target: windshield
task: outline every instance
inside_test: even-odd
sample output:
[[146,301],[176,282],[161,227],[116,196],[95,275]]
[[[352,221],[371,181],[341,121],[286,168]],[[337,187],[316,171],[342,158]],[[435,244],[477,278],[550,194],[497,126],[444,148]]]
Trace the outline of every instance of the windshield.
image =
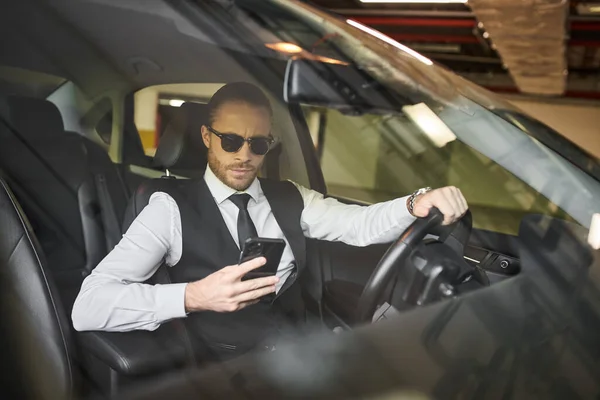
[[[309,12],[304,5],[291,2],[275,2],[290,14],[276,13],[259,16],[264,26],[272,27],[269,32],[310,52],[305,58],[327,57],[354,65],[365,75],[363,85],[382,86],[379,90],[395,96],[382,111],[379,101],[368,98],[349,112],[340,109],[340,103],[334,106],[303,101],[307,115],[318,114],[321,119],[312,127],[318,139],[323,170],[330,194],[371,202],[389,199],[423,186],[455,185],[462,190],[470,204],[476,227],[515,234],[524,213],[541,213],[576,221],[588,227],[593,213],[598,211],[599,179],[599,162],[543,124],[527,116],[507,102],[436,65],[426,58],[376,31],[352,20],[333,19],[323,14]],[[295,29],[285,28],[292,20]],[[349,99],[348,105],[359,104]]]
[[[529,293],[516,283],[514,292],[495,292],[495,282],[521,278],[520,246],[524,220],[539,220],[542,232],[546,224],[568,239],[584,232],[600,208],[600,168],[598,160],[492,93],[479,88],[405,46],[354,20],[336,17],[298,0],[189,0],[185,1],[61,0],[0,1],[0,247],[3,329],[8,338],[0,343],[17,362],[6,361],[16,394],[6,398],[25,398],[19,390],[32,391],[32,398],[81,398],[105,396],[169,375],[175,368],[212,364],[211,352],[278,351],[272,343],[263,346],[261,329],[248,347],[222,342],[216,330],[210,343],[193,329],[213,326],[246,335],[238,323],[189,324],[196,317],[260,315],[257,325],[271,329],[295,313],[329,332],[353,328],[363,290],[391,244],[412,223],[406,198],[418,188],[456,186],[466,196],[476,229],[454,264],[477,269],[477,275],[462,275],[459,284],[489,284],[478,293]],[[246,286],[241,275],[222,284],[219,273],[238,274],[242,238],[234,230],[245,226],[247,235],[291,240],[280,257],[278,289],[297,301],[288,308],[257,299],[259,288],[216,311],[198,307],[188,313],[186,298],[188,284],[217,276],[217,289]],[[220,143],[217,152],[236,154],[245,144],[260,160],[252,170],[237,169],[237,174],[256,173],[265,180],[292,181],[303,189],[279,182],[254,197],[265,203],[263,224],[252,222],[250,198],[242,207],[227,203],[231,192],[217,206],[206,190],[201,196],[190,183],[202,182],[211,154],[206,143]],[[206,133],[212,121],[207,102],[227,83],[258,86],[262,108],[269,102],[273,112],[260,115],[261,132],[270,139],[240,141],[235,132]],[[312,388],[316,374],[326,380],[331,376],[295,363],[293,356],[282,365],[269,364],[268,374],[281,375],[282,388],[288,389],[286,373],[305,377],[304,386]],[[154,215],[146,207],[165,182],[185,188],[172,198],[155,196],[164,208]],[[99,292],[78,315],[94,319],[94,325],[74,325],[71,316],[77,298]],[[286,196],[278,206],[277,219],[266,199],[270,190]],[[303,215],[303,200],[324,205],[317,217]],[[530,317],[538,309],[523,307],[522,319],[546,330],[545,321]],[[453,298],[465,293],[437,283],[427,288]],[[145,209],[146,220],[130,236],[127,227]],[[244,392],[250,380],[233,373],[230,380]],[[422,344],[421,326],[402,331]],[[578,273],[573,261],[559,257],[554,261]],[[324,229],[319,224],[332,214],[343,215]],[[327,360],[328,341],[314,360]],[[394,199],[402,200],[371,208],[357,207]],[[495,329],[487,333],[519,343]],[[474,349],[469,343],[456,342],[456,349]],[[349,220],[361,214],[360,223],[341,225]],[[115,262],[114,250],[129,253]],[[554,258],[552,242],[543,255]],[[347,214],[334,214],[325,206],[344,210]],[[369,360],[343,364],[368,366]],[[83,289],[88,276],[98,280]],[[294,229],[283,233],[282,221]],[[453,335],[470,340],[474,335]]]
[[[555,132],[494,95],[465,80],[401,44],[353,20],[336,18],[298,1],[221,1],[169,3],[158,2],[148,9],[138,3],[90,2],[71,9],[61,0],[49,2],[102,49],[94,50],[85,39],[71,39],[71,48],[81,48],[77,62],[66,47],[61,56],[31,58],[27,41],[7,43],[0,64],[4,93],[45,97],[59,107],[66,130],[81,133],[108,149],[114,161],[133,159],[136,165],[149,164],[172,113],[170,100],[204,102],[226,81],[245,80],[260,85],[279,107],[301,105],[325,179],[327,194],[368,203],[395,198],[425,186],[455,185],[463,191],[472,209],[476,228],[514,234],[524,213],[541,213],[569,219],[588,227],[593,213],[598,211],[599,165],[596,160]],[[303,146],[290,135],[296,128],[289,119],[275,118],[274,134],[280,136],[282,147],[281,175],[315,187],[315,179],[296,166],[307,162],[298,150]],[[145,87],[150,89],[135,95],[135,124],[143,149],[139,151],[122,143],[114,115],[122,106],[119,97]],[[318,73],[303,86],[312,85],[312,95],[288,93],[295,70],[301,78],[309,68]],[[118,33],[86,19],[89,9],[107,18],[119,18]],[[126,18],[135,18],[140,36],[126,33]],[[65,30],[59,22],[46,17],[47,30]],[[159,39],[160,47],[147,47],[150,41]],[[304,69],[294,66],[301,62],[313,63]],[[52,37],[36,39],[51,42]],[[331,101],[333,91],[340,95]],[[48,16],[41,9],[39,17]]]

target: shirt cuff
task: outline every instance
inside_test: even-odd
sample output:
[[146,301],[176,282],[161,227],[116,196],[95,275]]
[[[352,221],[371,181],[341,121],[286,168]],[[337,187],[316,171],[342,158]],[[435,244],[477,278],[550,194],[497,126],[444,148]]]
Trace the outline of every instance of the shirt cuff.
[[156,316],[160,323],[173,319],[186,317],[185,306],[185,290],[188,283],[179,283],[177,284],[155,285],[156,295],[157,312]]
[[395,221],[397,225],[402,224],[407,222],[405,221],[411,221],[416,219],[409,211],[407,205],[407,201],[410,195],[393,200],[395,202],[394,207],[394,213]]

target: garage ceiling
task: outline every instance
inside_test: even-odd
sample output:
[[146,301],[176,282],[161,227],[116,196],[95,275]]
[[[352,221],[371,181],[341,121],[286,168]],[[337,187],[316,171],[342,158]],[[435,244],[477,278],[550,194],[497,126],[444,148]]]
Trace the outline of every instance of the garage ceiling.
[[360,22],[371,26],[481,85],[498,92],[535,94],[540,95],[600,99],[600,1],[536,0],[471,0],[466,4],[405,3],[401,4],[367,3],[357,0],[312,0],[313,3]]

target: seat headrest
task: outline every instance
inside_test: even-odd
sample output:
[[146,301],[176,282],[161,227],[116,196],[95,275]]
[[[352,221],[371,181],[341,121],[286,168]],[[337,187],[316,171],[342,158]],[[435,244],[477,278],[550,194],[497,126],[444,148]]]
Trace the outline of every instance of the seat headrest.
[[208,108],[206,104],[186,102],[178,109],[159,140],[159,144],[153,160],[154,166],[165,169],[203,170],[206,166],[207,160],[207,149],[202,140],[201,131],[201,126],[208,123]]
[[17,96],[7,96],[6,103],[8,114],[8,121],[11,126],[27,139],[32,139],[41,138],[46,139],[52,136],[64,135],[64,127],[62,117],[57,107],[52,103],[46,100]]

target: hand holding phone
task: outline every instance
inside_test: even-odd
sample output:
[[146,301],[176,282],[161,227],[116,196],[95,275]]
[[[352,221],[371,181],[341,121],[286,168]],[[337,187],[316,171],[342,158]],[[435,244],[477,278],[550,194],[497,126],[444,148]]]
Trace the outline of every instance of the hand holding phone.
[[242,280],[252,279],[260,277],[276,275],[286,243],[283,239],[275,239],[254,237],[247,239],[240,254],[239,263],[240,264],[259,257],[263,257],[267,260],[265,265],[257,269],[250,272],[243,277]]
[[241,282],[243,276],[255,269],[263,267],[267,260],[259,257],[239,265],[231,265],[218,270],[204,278],[187,284],[185,290],[185,312],[209,311],[220,312],[234,312],[262,301],[267,301],[273,297],[279,279],[275,276],[268,276],[243,282]]

